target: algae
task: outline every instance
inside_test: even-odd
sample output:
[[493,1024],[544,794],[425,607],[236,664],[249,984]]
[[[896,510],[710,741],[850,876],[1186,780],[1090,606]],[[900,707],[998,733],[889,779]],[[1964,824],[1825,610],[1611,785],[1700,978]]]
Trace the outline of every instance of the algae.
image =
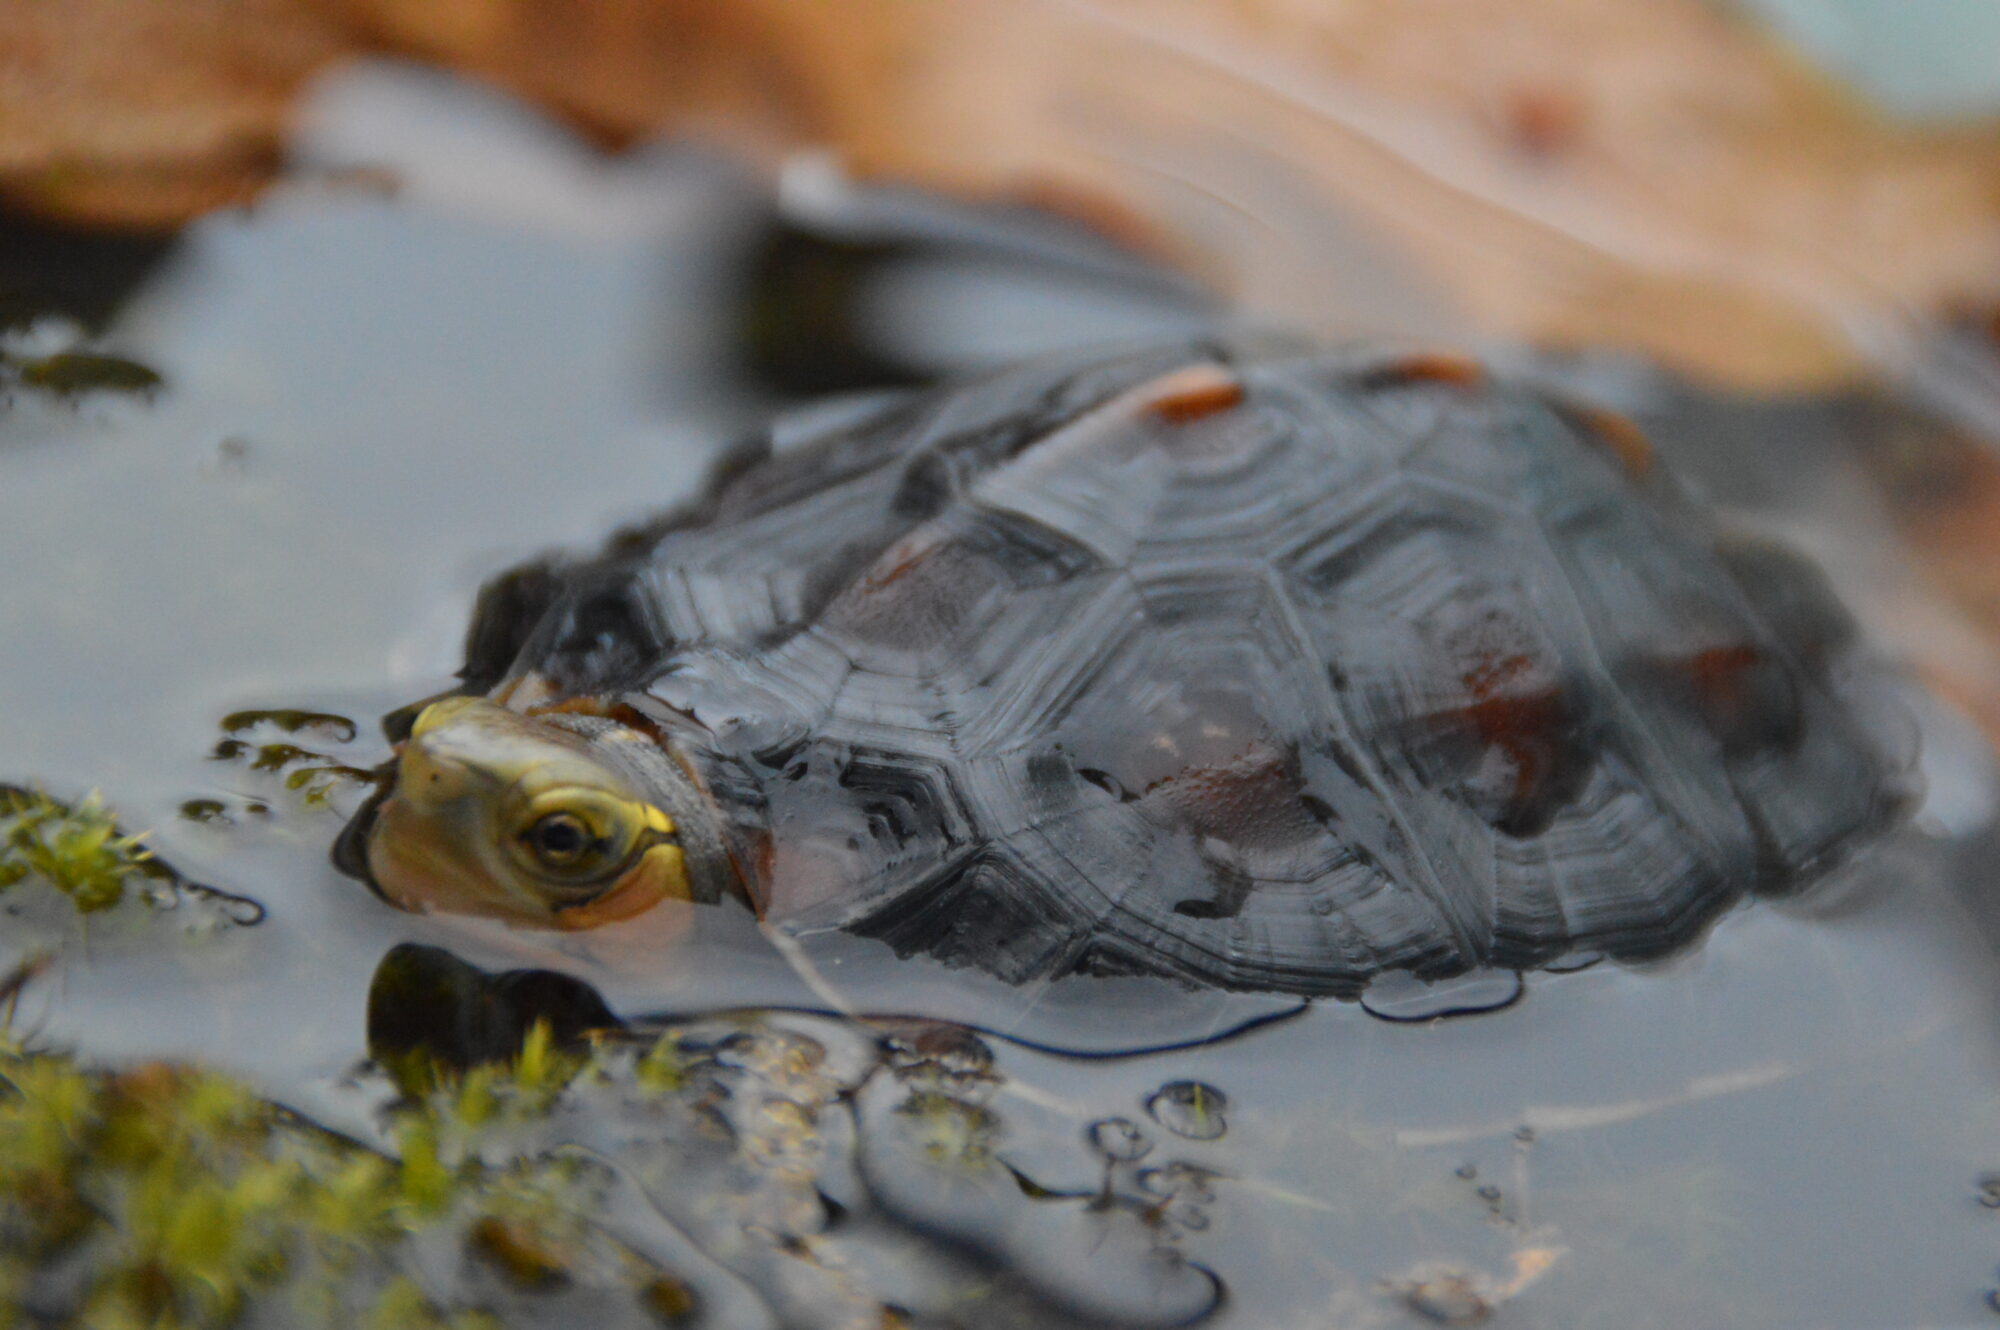
[[164,379],[158,372],[143,364],[125,357],[93,352],[66,351],[19,361],[17,367],[18,378],[23,385],[71,398],[92,391],[108,391],[132,394],[149,394],[163,387]]
[[[337,757],[284,740],[259,742],[237,737],[226,737],[218,741],[208,756],[218,762],[244,762],[252,772],[279,776],[284,790],[298,795],[300,803],[308,807],[326,807],[330,795],[344,785],[371,786],[379,782],[380,773],[344,762]],[[286,708],[235,711],[224,716],[218,726],[226,736],[253,734],[260,730],[275,731],[286,735],[315,734],[342,746],[354,741],[360,729],[353,719],[330,713]],[[195,820],[212,820],[217,814],[204,809],[184,810],[184,814]]]
[[15,787],[0,787],[0,889],[9,889],[29,878],[37,879],[67,896],[79,913],[89,914],[115,907],[125,898],[127,882],[136,875],[151,873],[152,857],[139,836],[121,834],[116,819],[94,791],[77,804],[66,804],[41,792]]
[[[1070,1327],[1100,1323],[1076,1303],[1078,1281],[1141,1280],[1133,1306],[1150,1306],[1157,1286],[1170,1313],[1135,1323],[1190,1323],[1218,1306],[1214,1285],[1175,1251],[1180,1225],[1160,1222],[1161,1197],[1126,1185],[1030,1188],[990,1096],[1005,1083],[984,1041],[960,1028],[757,1011],[714,1013],[623,1027],[578,981],[536,970],[486,974],[440,950],[404,944],[385,958],[370,993],[370,1059],[341,1080],[373,1130],[337,1133],[213,1070],[158,1062],[110,1069],[9,1034],[0,1036],[0,1327],[358,1326],[463,1330],[503,1325],[681,1326],[692,1321]],[[986,1232],[991,1217],[1056,1203],[1090,1234],[1086,1262],[1049,1285],[1007,1249],[1022,1215]],[[1117,1275],[1101,1270],[1103,1251],[1120,1252]],[[33,975],[0,983],[0,1000]]]
[[206,907],[204,923],[247,926],[262,922],[265,912],[260,902],[190,880],[145,847],[145,833],[129,834],[95,791],[74,802],[59,799],[38,788],[0,784],[0,893],[8,893],[25,884],[39,884],[63,896],[80,916],[109,912],[132,898],[158,910],[176,909],[193,901]]
[[479,1276],[490,1269],[519,1293],[565,1288],[587,1270],[650,1320],[678,1276],[627,1251],[591,1221],[594,1169],[581,1158],[514,1151],[501,1138],[546,1114],[554,1099],[591,1059],[554,1048],[546,1026],[537,1026],[512,1063],[445,1078],[388,1110],[386,1133],[394,1150],[385,1153],[317,1126],[229,1078],[189,1066],[152,1063],[121,1071],[95,1069],[64,1053],[0,1039],[0,1325],[183,1327],[254,1324],[455,1328],[498,1325]]

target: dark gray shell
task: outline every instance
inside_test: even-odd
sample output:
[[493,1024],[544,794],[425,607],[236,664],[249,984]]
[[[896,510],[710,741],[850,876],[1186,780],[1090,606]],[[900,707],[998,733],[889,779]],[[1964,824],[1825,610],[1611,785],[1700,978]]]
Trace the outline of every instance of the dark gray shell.
[[1019,981],[1082,972],[1163,974],[1224,987],[1351,995],[1385,969],[1439,977],[1478,967],[1528,969],[1581,953],[1648,958],[1685,943],[1743,893],[1794,890],[1901,813],[1907,778],[1835,691],[1852,633],[1813,573],[1779,550],[1728,543],[1618,429],[1445,360],[1328,355],[1238,363],[1216,348],[1183,347],[1084,366],[1038,366],[900,404],[781,453],[744,459],[701,506],[620,537],[597,561],[527,568],[490,587],[472,637],[471,686],[537,672],[566,695],[617,695],[666,720],[722,807],[749,891],[768,921],[801,931],[835,927]]

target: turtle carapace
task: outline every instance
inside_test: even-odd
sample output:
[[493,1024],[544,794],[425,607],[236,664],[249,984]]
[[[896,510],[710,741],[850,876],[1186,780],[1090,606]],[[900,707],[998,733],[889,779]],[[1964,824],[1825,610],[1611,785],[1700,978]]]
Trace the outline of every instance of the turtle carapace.
[[465,693],[423,709],[401,745],[393,784],[349,827],[338,856],[402,907],[477,912],[562,930],[621,920],[667,899],[743,902],[774,928],[845,930],[1018,982],[1082,972],[1161,974],[1199,985],[1350,996],[1388,969],[1436,978],[1480,967],[1528,969],[1582,952],[1643,959],[1684,945],[1741,895],[1796,890],[1897,819],[1908,800],[1907,762],[1885,751],[1846,695],[1855,634],[1814,571],[1782,549],[1727,537],[1676,487],[1631,425],[1504,383],[1453,357],[1327,353],[1260,358],[1185,345],[1091,362],[1045,363],[895,402],[862,421],[730,468],[700,503],[617,537],[599,557],[532,564],[488,585],[471,630]]

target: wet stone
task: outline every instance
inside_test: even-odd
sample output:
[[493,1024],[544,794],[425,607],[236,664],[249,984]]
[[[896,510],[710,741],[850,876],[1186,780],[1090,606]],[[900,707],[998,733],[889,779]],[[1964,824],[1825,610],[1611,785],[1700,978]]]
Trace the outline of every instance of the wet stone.
[[1404,1281],[1394,1282],[1388,1286],[1407,1308],[1429,1323],[1450,1327],[1470,1327],[1485,1324],[1494,1310],[1470,1276],[1457,1271],[1438,1271]]
[[1213,1170],[1182,1161],[1175,1161],[1159,1167],[1142,1170],[1137,1179],[1140,1189],[1150,1195],[1164,1197],[1176,1197],[1202,1204],[1212,1203],[1216,1198],[1212,1184],[1219,1175]]
[[1099,1120],[1089,1125],[1085,1134],[1086,1140],[1091,1149],[1109,1162],[1120,1163],[1136,1161],[1152,1151],[1152,1143],[1137,1124],[1125,1117],[1112,1117]]
[[810,1037],[787,1030],[773,1028],[735,1034],[718,1043],[715,1052],[716,1061],[723,1066],[739,1069],[760,1080],[776,1086],[808,1093],[819,1092],[827,1078],[820,1073],[827,1056],[825,1047]]
[[660,1276],[652,1281],[641,1291],[641,1306],[663,1325],[677,1327],[693,1324],[699,1313],[700,1305],[692,1289],[682,1280],[669,1276]]
[[1202,1141],[1218,1139],[1225,1134],[1227,1127],[1225,1115],[1228,1105],[1227,1097],[1217,1088],[1199,1081],[1179,1080],[1166,1083],[1146,1099],[1145,1108],[1149,1116],[1167,1130],[1187,1139]]
[[932,1163],[975,1169],[983,1168],[991,1157],[993,1147],[1000,1134],[1000,1121],[991,1111],[975,1103],[935,1093],[915,1092],[894,1111],[906,1121],[910,1139]]
[[468,1245],[474,1254],[487,1262],[519,1290],[535,1292],[553,1290],[569,1283],[569,1272],[561,1254],[524,1224],[490,1216],[473,1224],[468,1236]]
[[1143,1211],[1164,1239],[1173,1241],[1185,1234],[1201,1232],[1209,1228],[1211,1221],[1206,1208],[1217,1200],[1213,1184],[1218,1175],[1214,1171],[1181,1161],[1176,1161],[1160,1167],[1141,1170],[1136,1180],[1139,1191],[1151,1200]]
[[962,1026],[939,1023],[915,1023],[888,1034],[882,1044],[888,1066],[899,1081],[953,1095],[983,1097],[997,1083],[992,1050],[976,1033]]

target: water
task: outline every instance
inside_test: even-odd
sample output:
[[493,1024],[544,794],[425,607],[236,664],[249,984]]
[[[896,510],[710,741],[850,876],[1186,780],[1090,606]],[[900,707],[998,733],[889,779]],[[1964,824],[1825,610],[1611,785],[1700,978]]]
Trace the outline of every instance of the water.
[[[912,1042],[854,1091],[854,1136],[815,1136],[808,1172],[852,1154],[881,1215],[840,1239],[858,1252],[920,1252],[930,1273],[1012,1271],[1030,1291],[1005,1317],[1088,1323],[1391,1326],[1482,1315],[1516,1326],[1892,1326],[1981,1324],[2000,1233],[1979,1182],[2000,1160],[2000,971],[1981,918],[1978,761],[1934,769],[1933,836],[1912,835],[1800,909],[1755,905],[1726,917],[1703,948],[1666,964],[1376,994],[1372,1007],[1191,994],[1143,981],[1065,981],[1035,994],[844,938],[784,956],[734,907],[701,911],[647,953],[394,912],[330,869],[325,850],[358,790],[336,773],[290,787],[290,772],[383,758],[372,717],[450,686],[466,612],[484,577],[549,546],[579,546],[693,492],[717,450],[803,390],[796,349],[745,333],[746,280],[772,231],[769,192],[728,163],[664,150],[602,163],[525,114],[430,76],[376,70],[329,90],[299,151],[304,166],[388,162],[403,180],[391,196],[309,172],[254,211],[199,222],[95,342],[48,322],[10,343],[15,355],[101,348],[153,369],[165,386],[145,393],[13,391],[0,424],[0,775],[75,795],[95,786],[191,878],[264,902],[269,919],[165,945],[143,926],[96,928],[23,996],[19,1022],[94,1059],[199,1058],[364,1138],[373,1112],[340,1085],[367,1047],[368,985],[384,955],[405,942],[439,946],[488,969],[542,966],[584,978],[624,1015],[774,1004],[950,1018],[981,1027],[970,1044]],[[1063,232],[863,258],[891,276],[846,330],[878,382],[1075,342],[1184,331],[1214,317],[1193,294]],[[1783,524],[1868,575],[1840,477],[1812,472]],[[719,1255],[706,1304],[719,1324],[757,1324],[782,1302],[750,1255]],[[859,1059],[875,1036],[823,1019],[802,1035]],[[941,1186],[936,1161],[955,1153],[999,1161],[962,1186]],[[1701,413],[1651,398],[1700,461]],[[10,920],[10,946],[72,926],[59,914]],[[1702,474],[1757,507],[1723,449]],[[891,208],[874,225],[925,230]]]

